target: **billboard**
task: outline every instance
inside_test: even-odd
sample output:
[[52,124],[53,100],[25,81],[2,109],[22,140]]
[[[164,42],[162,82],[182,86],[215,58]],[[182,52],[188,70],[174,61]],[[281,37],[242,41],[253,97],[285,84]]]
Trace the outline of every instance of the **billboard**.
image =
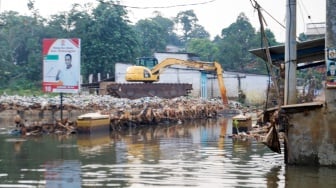
[[336,49],[327,49],[327,61],[326,59],[327,67],[327,75],[326,84],[327,88],[336,88]]
[[42,86],[44,92],[63,93],[78,93],[80,89],[80,39],[76,38],[69,39],[43,39],[43,82]]

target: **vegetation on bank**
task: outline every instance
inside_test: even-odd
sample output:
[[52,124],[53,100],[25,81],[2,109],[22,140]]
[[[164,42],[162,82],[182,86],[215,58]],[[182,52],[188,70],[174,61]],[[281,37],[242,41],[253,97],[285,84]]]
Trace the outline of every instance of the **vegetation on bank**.
[[[137,57],[150,56],[155,52],[165,51],[167,45],[177,46],[183,52],[196,53],[205,61],[217,61],[221,63],[225,70],[255,73],[266,73],[266,68],[263,62],[248,52],[249,49],[260,47],[260,33],[253,27],[244,13],[240,14],[235,22],[228,27],[222,29],[221,35],[216,36],[212,41],[206,29],[198,23],[197,15],[191,10],[180,11],[175,18],[165,18],[159,11],[154,12],[154,16],[134,23],[129,20],[127,8],[119,5],[117,1],[112,0],[106,1],[99,0],[96,5],[91,4],[79,5],[75,3],[69,11],[56,14],[46,18],[41,16],[38,9],[34,5],[34,0],[27,0],[27,5],[31,15],[21,15],[17,12],[5,11],[0,14],[0,89],[22,90],[40,88],[42,76],[42,39],[47,38],[81,38],[81,73],[83,77],[83,83],[87,82],[89,74],[96,75],[101,72],[102,78],[108,74],[113,76],[115,63],[119,62],[132,63]],[[277,44],[272,32],[267,29],[270,45]]]
[[[236,21],[227,27],[222,29],[220,34],[211,39],[209,34],[203,26],[198,23],[197,15],[191,10],[180,11],[174,18],[166,18],[156,10],[153,17],[140,20],[133,24],[129,19],[127,7],[119,5],[119,1],[111,0],[97,0],[95,6],[89,3],[84,5],[74,4],[70,10],[53,15],[47,18],[43,17],[35,6],[34,0],[27,0],[27,6],[30,11],[31,15],[21,15],[17,12],[11,11],[0,12],[0,92],[11,94],[41,94],[42,76],[42,39],[47,38],[81,38],[81,74],[83,78],[83,83],[87,83],[90,74],[94,75],[93,80],[96,81],[99,72],[103,80],[108,75],[114,75],[115,62],[133,63],[137,57],[150,56],[155,52],[161,52],[166,50],[167,45],[177,46],[181,52],[195,53],[204,61],[218,61],[226,71],[230,71],[261,74],[268,74],[265,62],[250,53],[249,50],[262,47],[260,31],[252,26],[248,18],[243,12],[237,17]],[[279,44],[276,40],[272,31],[266,28],[266,34],[270,46]],[[321,79],[318,75],[314,73],[315,77]],[[304,34],[300,34],[302,39]],[[213,20],[219,22],[221,20]]]

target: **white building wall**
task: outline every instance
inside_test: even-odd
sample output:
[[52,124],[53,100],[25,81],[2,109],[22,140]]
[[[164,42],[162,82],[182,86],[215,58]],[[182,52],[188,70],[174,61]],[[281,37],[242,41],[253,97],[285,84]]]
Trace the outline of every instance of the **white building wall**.
[[120,63],[116,63],[115,66],[115,82],[120,83],[126,83],[125,77],[126,75],[126,71],[127,67],[133,66],[130,64]]
[[[228,98],[229,97],[238,97],[238,80],[237,75],[244,76],[246,77],[240,79],[241,86],[241,90],[246,94],[246,98],[247,102],[252,103],[262,103],[266,98],[266,93],[268,82],[268,76],[262,75],[245,74],[232,72],[224,72],[223,76],[224,80],[224,84],[226,88]],[[208,89],[208,97],[211,98],[216,97],[220,97],[219,89],[218,84],[217,78],[213,79],[212,75],[210,80],[209,78],[207,83]]]
[[247,101],[251,103],[254,103],[259,102],[257,103],[265,102],[266,99],[267,89],[269,81],[269,77],[264,75],[246,75],[245,81],[243,78],[242,81],[242,89],[247,95]]
[[306,33],[304,34],[309,35],[324,35],[326,32],[326,23],[324,22],[320,22],[316,23],[308,23],[306,26]]

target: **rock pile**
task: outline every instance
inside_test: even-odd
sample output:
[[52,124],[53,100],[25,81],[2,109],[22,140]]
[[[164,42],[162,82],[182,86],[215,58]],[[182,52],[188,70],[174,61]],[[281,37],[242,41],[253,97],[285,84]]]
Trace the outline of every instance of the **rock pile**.
[[35,122],[31,124],[26,124],[18,114],[14,118],[15,128],[10,133],[10,134],[15,135],[30,135],[34,136],[44,134],[71,134],[76,133],[76,125],[74,122],[70,121],[66,118],[63,120],[58,120],[53,124],[43,124]]
[[[165,99],[154,97],[142,98],[133,100],[116,98],[110,96],[86,95],[71,95],[63,97],[63,110],[74,110],[86,112],[99,112],[102,114],[110,115],[111,121],[111,126],[114,128],[119,128],[126,125],[157,124],[163,122],[179,122],[190,119],[213,118],[217,116],[219,112],[227,108],[222,103],[221,99],[207,100],[196,98],[180,97],[172,99]],[[39,110],[43,111],[47,110],[56,111],[61,109],[60,102],[60,97],[56,96],[57,97],[40,96],[36,97],[8,96],[2,95],[4,96],[0,96],[0,112],[6,110],[15,110],[19,111],[32,110]],[[57,123],[60,128],[64,127]],[[60,119],[56,122],[62,122]],[[37,126],[43,127],[41,124]]]

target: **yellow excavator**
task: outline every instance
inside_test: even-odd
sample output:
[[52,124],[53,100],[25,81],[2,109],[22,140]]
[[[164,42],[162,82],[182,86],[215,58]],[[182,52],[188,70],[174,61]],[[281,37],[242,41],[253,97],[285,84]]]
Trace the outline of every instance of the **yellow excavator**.
[[123,97],[132,98],[132,96],[138,95],[157,96],[161,97],[170,98],[179,96],[186,95],[192,88],[190,84],[179,84],[151,83],[159,81],[160,74],[164,71],[164,69],[173,65],[179,65],[184,66],[190,68],[195,68],[203,71],[216,73],[219,87],[223,104],[228,105],[228,100],[226,94],[226,89],[224,85],[223,74],[223,70],[221,66],[218,62],[208,62],[183,60],[174,58],[168,58],[159,63],[156,58],[150,58],[147,57],[143,58],[137,58],[136,65],[128,67],[126,71],[126,75],[125,79],[129,82],[145,82],[140,84],[116,84],[114,88],[112,84],[108,87],[109,93],[114,93],[118,92],[119,97]]

